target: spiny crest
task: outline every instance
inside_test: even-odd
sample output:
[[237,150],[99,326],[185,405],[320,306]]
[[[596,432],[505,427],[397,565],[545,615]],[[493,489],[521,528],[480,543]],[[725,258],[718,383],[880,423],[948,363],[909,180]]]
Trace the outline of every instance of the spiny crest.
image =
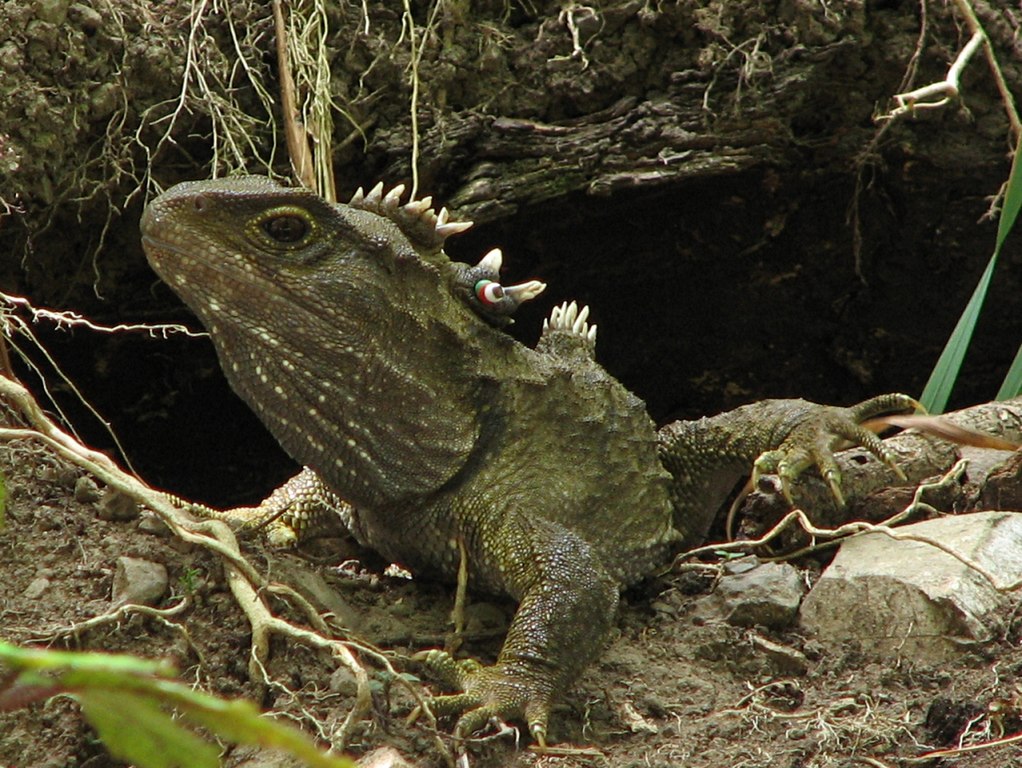
[[549,318],[543,321],[543,333],[545,334],[555,331],[564,331],[572,334],[579,338],[590,352],[595,349],[597,326],[588,324],[589,308],[586,304],[580,308],[574,300],[554,307]]
[[472,226],[472,222],[454,222],[449,220],[449,213],[445,207],[438,212],[432,208],[432,196],[402,204],[401,199],[406,187],[401,183],[385,194],[382,181],[366,193],[360,186],[347,204],[388,218],[415,244],[432,249],[441,249],[447,237],[466,231]]
[[[432,197],[427,197],[402,204],[401,200],[406,188],[402,183],[385,193],[383,183],[379,183],[366,194],[361,186],[349,201],[349,205],[383,216],[395,224],[414,244],[436,251],[442,247],[447,237],[464,232],[472,226],[472,222],[451,222],[446,207],[436,211],[432,208]],[[494,325],[503,326],[513,322],[510,316],[523,303],[536,297],[546,288],[546,284],[535,280],[508,286],[502,285],[499,280],[503,259],[500,249],[495,248],[486,253],[476,266],[457,264],[456,290],[475,312]]]

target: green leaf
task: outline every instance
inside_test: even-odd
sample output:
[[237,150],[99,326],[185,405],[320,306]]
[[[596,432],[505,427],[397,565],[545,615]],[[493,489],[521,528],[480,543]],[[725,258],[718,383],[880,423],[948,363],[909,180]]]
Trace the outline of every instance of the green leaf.
[[998,254],[1003,244],[1013,227],[1022,205],[1022,162],[1020,155],[1022,152],[1022,135],[1019,140],[1016,146],[1011,169],[1005,191],[1004,201],[998,224],[998,229],[994,255]]
[[996,400],[1005,400],[1019,396],[1022,392],[1022,345],[1021,345],[996,396]]
[[152,697],[143,693],[94,689],[75,694],[86,720],[94,727],[105,746],[112,756],[144,768],[218,768],[219,749],[185,728],[160,707]]
[[943,412],[959,372],[968,347],[989,286],[997,258],[996,251],[988,263],[973,294],[958,321],[920,397],[920,401],[928,413],[935,415]]
[[[973,334],[977,320],[987,293],[1000,251],[1014,225],[1022,205],[1022,139],[1020,135],[1015,151],[1007,184],[993,253],[969,301],[947,343],[920,397],[920,401],[930,414],[941,414],[945,408]],[[1005,393],[1022,391],[1022,351],[1021,349],[997,395],[997,399],[1005,399]]]
[[254,704],[246,700],[223,700],[168,678],[174,668],[166,662],[154,662],[120,654],[64,652],[22,648],[0,641],[0,664],[20,672],[14,682],[20,691],[37,692],[41,695],[70,694],[80,702],[83,713],[113,755],[143,768],[216,767],[219,750],[190,731],[190,726],[202,726],[226,741],[239,742],[288,751],[313,768],[354,768],[351,760],[322,752],[308,736],[297,729],[262,715]]
[[0,640],[0,660],[15,668],[44,671],[87,672],[118,675],[130,674],[148,676],[168,677],[174,673],[174,666],[165,660],[155,661],[143,659],[129,655],[96,652],[90,653],[22,648]]
[[[343,757],[326,754],[317,748],[303,733],[292,727],[270,718],[261,716],[251,702],[240,700],[226,702],[201,694],[206,700],[201,706],[187,708],[181,711],[187,719],[201,724],[227,741],[258,745],[262,747],[283,750],[299,758],[311,768],[355,768],[354,763]],[[215,706],[207,705],[215,702]]]

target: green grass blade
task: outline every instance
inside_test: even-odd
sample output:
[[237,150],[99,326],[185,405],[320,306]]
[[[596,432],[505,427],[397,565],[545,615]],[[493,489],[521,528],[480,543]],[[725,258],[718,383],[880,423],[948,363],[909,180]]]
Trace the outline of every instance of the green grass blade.
[[995,400],[1005,400],[1019,396],[1022,392],[1022,344],[1019,349],[999,390]]
[[[992,275],[1002,247],[1016,220],[1022,204],[1022,137],[1019,137],[1005,191],[1004,201],[999,221],[994,251],[971,298],[954,329],[919,399],[929,413],[935,414],[943,412],[959,372],[990,284]],[[998,400],[1012,396],[1022,390],[1022,350],[1019,351],[997,396]]]
[[997,238],[995,248],[995,255],[999,253],[1003,244],[1013,227],[1022,204],[1022,174],[1020,156],[1022,152],[1022,138],[1021,136],[1015,150],[1009,177],[1006,187],[1004,201],[998,224]]
[[[1013,227],[1022,206],[1022,161],[1022,136],[1016,147],[1011,170],[1005,193],[1005,200],[998,226],[997,240],[995,254],[999,252],[1010,231]],[[1017,396],[1022,392],[1022,345],[1019,350],[996,396],[997,401]]]
[[985,298],[997,259],[997,251],[995,251],[981,277],[979,282],[938,360],[920,398],[922,404],[930,414],[938,414],[943,412],[959,372]]

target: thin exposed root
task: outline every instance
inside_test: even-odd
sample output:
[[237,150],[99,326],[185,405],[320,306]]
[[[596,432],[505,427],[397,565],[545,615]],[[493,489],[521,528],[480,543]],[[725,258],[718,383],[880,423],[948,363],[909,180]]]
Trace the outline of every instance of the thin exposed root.
[[[922,494],[928,490],[941,487],[960,478],[967,465],[966,460],[960,460],[937,481],[920,485],[916,490],[912,502],[901,511],[878,524],[861,521],[853,521],[833,529],[817,528],[802,509],[793,509],[767,532],[757,539],[705,545],[679,554],[675,560],[675,566],[690,558],[725,552],[752,552],[766,545],[795,523],[815,540],[814,544],[769,560],[788,560],[837,545],[850,537],[870,533],[879,533],[899,541],[914,541],[934,547],[953,557],[986,579],[997,591],[1010,592],[1022,585],[1022,578],[1005,584],[992,573],[974,560],[942,542],[923,535],[897,530],[892,527],[921,510],[936,512],[933,508],[921,501]],[[821,543],[815,542],[819,538],[826,539]]]

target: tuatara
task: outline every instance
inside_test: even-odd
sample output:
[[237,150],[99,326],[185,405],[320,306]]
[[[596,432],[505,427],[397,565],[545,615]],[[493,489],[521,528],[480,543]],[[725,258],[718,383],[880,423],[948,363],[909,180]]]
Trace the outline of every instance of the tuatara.
[[496,663],[485,667],[433,652],[430,664],[462,692],[434,699],[434,712],[460,715],[456,733],[469,734],[493,717],[525,719],[534,738],[544,741],[551,702],[597,654],[611,627],[620,588],[647,576],[677,549],[703,541],[727,493],[756,460],[789,481],[814,463],[836,490],[839,479],[830,448],[843,438],[863,445],[890,465],[893,460],[879,439],[859,423],[881,412],[909,409],[915,402],[903,395],[886,395],[845,410],[796,400],[761,401],[711,418],[670,424],[657,431],[642,403],[594,361],[595,327],[587,323],[587,310],[570,303],[554,309],[534,350],[502,331],[518,305],[540,293],[544,284],[500,285],[501,253],[493,249],[474,266],[451,261],[442,249],[445,238],[468,227],[432,210],[430,199],[401,203],[402,188],[384,195],[380,186],[346,204],[331,204],[312,193],[257,176],[179,184],[150,203],[142,220],[143,244],[152,267],[194,310],[211,335],[228,380],[290,454],[307,468],[267,499],[246,525],[285,509],[279,531],[300,533],[318,513],[341,518],[357,540],[418,574],[454,579],[463,556],[474,587],[511,596],[520,603]]

